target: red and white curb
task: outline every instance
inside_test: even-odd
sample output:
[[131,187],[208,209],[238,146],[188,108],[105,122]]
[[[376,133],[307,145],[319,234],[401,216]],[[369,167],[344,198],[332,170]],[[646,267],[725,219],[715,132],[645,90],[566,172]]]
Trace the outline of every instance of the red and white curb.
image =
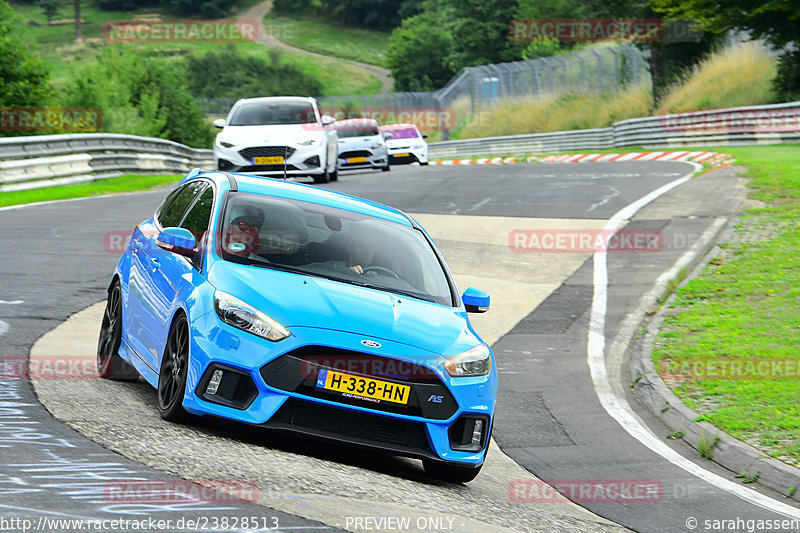
[[523,157],[503,157],[431,161],[430,165],[442,165],[451,166],[476,164],[481,165],[492,164],[492,165],[539,161],[545,163],[576,163],[599,162],[650,161],[691,161],[701,163],[707,163],[713,166],[721,166],[733,163],[735,161],[731,155],[717,152],[687,151],[669,151],[667,152],[636,152],[613,154],[580,154],[558,155],[549,156],[541,159],[535,156]]
[[722,153],[697,151],[692,152],[686,151],[668,151],[666,152],[636,152],[616,154],[582,154],[558,155],[545,157],[541,161],[547,163],[570,163],[603,162],[646,161],[690,161],[702,163],[708,163],[714,166],[720,166],[732,163],[735,161],[731,155]]
[[507,164],[521,162],[529,162],[538,161],[540,158],[533,156],[528,157],[499,157],[489,158],[467,159],[433,161],[431,161],[430,165],[445,165],[449,166],[454,165],[463,165],[478,164],[482,165],[489,164]]

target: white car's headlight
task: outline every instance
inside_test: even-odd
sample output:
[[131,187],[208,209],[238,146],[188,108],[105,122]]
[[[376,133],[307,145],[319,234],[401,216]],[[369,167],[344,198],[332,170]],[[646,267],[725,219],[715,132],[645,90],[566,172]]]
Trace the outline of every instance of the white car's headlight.
[[218,148],[231,148],[235,146],[235,144],[230,142],[220,140],[218,136],[215,143]]
[[419,144],[412,147],[415,149],[421,149],[425,146],[423,144]]
[[298,142],[299,145],[306,146],[317,146],[322,144],[322,138],[318,137],[312,137],[314,138],[309,138]]
[[459,377],[480,376],[488,374],[491,368],[491,353],[487,344],[480,344],[447,361],[444,365],[444,368],[451,377]]
[[219,318],[230,325],[268,340],[275,342],[285,339],[291,335],[283,326],[265,314],[231,295],[218,290],[215,293],[215,310]]

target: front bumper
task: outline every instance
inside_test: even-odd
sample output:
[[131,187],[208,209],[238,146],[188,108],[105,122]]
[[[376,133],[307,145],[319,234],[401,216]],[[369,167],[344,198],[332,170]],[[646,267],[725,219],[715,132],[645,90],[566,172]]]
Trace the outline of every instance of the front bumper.
[[404,147],[400,148],[390,148],[388,152],[390,164],[419,163],[428,163],[428,153],[427,149],[414,149],[410,147]]
[[[326,160],[327,147],[325,145],[313,146],[288,145],[288,146],[235,147],[229,148],[214,147],[214,153],[215,165],[218,170],[230,172],[238,172],[266,176],[279,176],[285,173],[290,176],[301,176],[318,175],[323,173]],[[263,164],[256,164],[253,158],[262,156],[271,157],[284,157],[285,165],[281,163]],[[289,156],[285,157],[288,151]]]
[[389,164],[387,152],[385,150],[373,152],[368,150],[360,150],[358,151],[353,151],[340,153],[338,157],[340,170],[353,169],[379,169],[385,167]]
[[[411,457],[433,459],[477,466],[483,463],[488,437],[490,433],[497,388],[496,371],[481,377],[452,379],[440,369],[442,358],[434,354],[422,354],[405,345],[380,339],[382,359],[397,362],[402,372],[387,375],[387,371],[359,366],[365,361],[372,362],[376,356],[362,350],[365,336],[316,328],[291,327],[292,336],[278,343],[272,343],[224,324],[211,312],[196,319],[192,326],[192,342],[184,408],[193,414],[215,416],[273,429],[292,432]],[[405,406],[375,403],[326,391],[312,386],[321,367],[411,386],[412,395]],[[484,437],[479,446],[465,448],[457,442],[465,420],[483,418]],[[213,372],[221,367],[239,375],[229,382],[227,373],[218,387],[235,402],[221,402],[205,393]],[[360,356],[360,360],[353,366],[347,356]],[[333,358],[307,357],[309,353],[319,353]]]

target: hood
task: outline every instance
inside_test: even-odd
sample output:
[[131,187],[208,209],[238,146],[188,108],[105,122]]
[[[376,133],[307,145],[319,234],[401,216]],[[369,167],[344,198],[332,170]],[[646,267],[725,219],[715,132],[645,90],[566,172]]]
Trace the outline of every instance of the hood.
[[424,141],[420,138],[416,137],[414,138],[410,138],[396,139],[392,138],[386,140],[387,147],[394,148],[404,146],[411,147],[422,144]]
[[371,137],[368,136],[364,137],[357,137],[339,138],[338,143],[339,151],[347,151],[359,149],[368,149],[372,146],[383,142],[380,137]]
[[246,126],[226,126],[218,136],[220,140],[232,143],[238,147],[291,145],[304,140],[323,137],[325,131],[320,126],[313,124],[288,124],[286,125]]
[[272,270],[217,260],[209,272],[209,281],[213,286],[242,300],[273,318],[291,331],[293,327],[313,327],[348,332],[400,343],[440,355],[454,356],[480,343],[479,339],[470,331],[465,312],[458,308],[453,308],[381,291],[315,277]]

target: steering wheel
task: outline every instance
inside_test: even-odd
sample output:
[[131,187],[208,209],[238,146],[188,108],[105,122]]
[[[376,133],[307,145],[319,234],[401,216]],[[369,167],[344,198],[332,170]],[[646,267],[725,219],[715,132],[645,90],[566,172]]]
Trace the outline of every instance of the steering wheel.
[[390,276],[396,279],[399,279],[399,277],[396,273],[389,269],[381,266],[369,266],[363,269],[365,274],[371,271],[375,271],[376,273],[381,274],[381,273],[385,275]]

